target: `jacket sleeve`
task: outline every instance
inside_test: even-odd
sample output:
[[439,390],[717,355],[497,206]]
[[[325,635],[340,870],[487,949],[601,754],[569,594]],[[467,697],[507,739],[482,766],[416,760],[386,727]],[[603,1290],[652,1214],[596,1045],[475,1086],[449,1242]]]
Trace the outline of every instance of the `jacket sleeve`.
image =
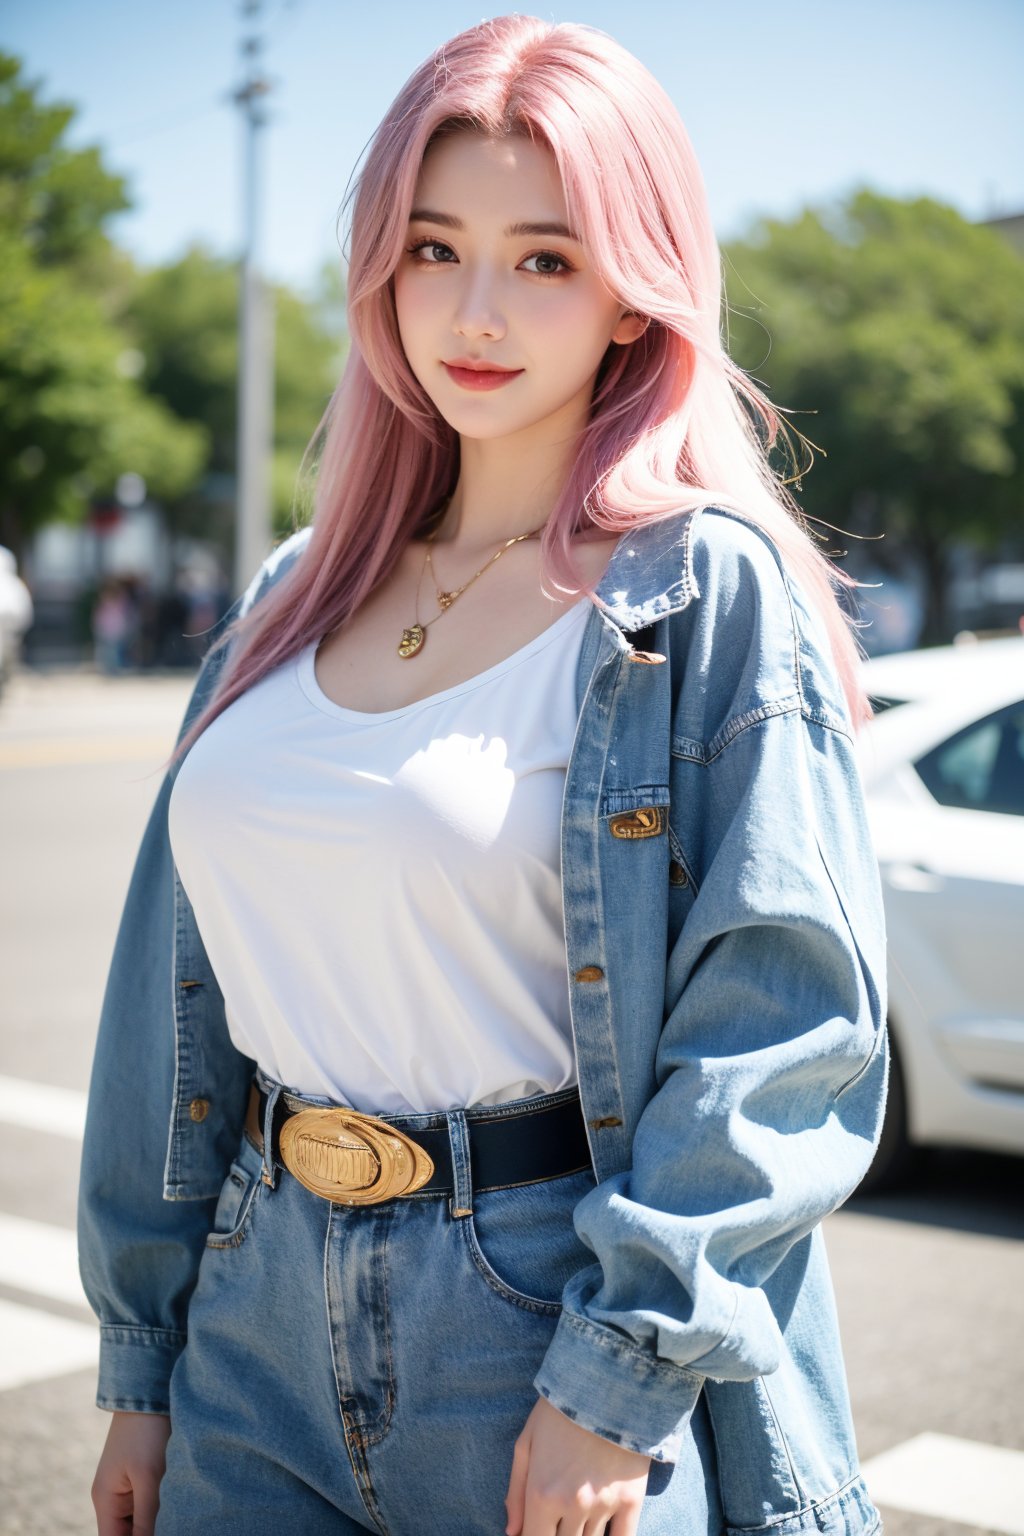
[[[175,1069],[173,973],[174,942],[174,869],[168,834],[168,805],[174,777],[169,772],[163,779],[139,847],[108,973],[92,1067],[81,1162],[77,1211],[79,1270],[87,1298],[100,1323],[100,1364],[96,1405],[107,1410],[168,1413],[168,1381],[175,1361],[185,1344],[187,1311],[216,1200],[164,1200],[163,1193]],[[206,657],[193,690],[178,739],[205,704],[224,653]],[[267,571],[265,566],[217,626],[218,634],[255,601]]]
[[[783,1322],[763,1288],[794,1246],[856,1189],[876,1146],[885,1094],[885,940],[881,893],[852,742],[843,714],[817,708],[797,657],[815,654],[808,632],[793,634],[788,589],[774,560],[759,553],[703,577],[701,603],[683,617],[687,667],[674,718],[673,803],[686,806],[692,844],[682,851],[698,877],[696,898],[667,955],[665,1019],[655,1062],[656,1087],[636,1125],[631,1168],[599,1183],[574,1210],[575,1227],[599,1261],[577,1272],[564,1288],[562,1313],[534,1386],[583,1427],[657,1459],[674,1461],[705,1379],[744,1381],[773,1372],[781,1359]],[[715,693],[731,702],[720,720],[704,719],[710,668],[717,669]],[[775,667],[788,646],[789,671]]]

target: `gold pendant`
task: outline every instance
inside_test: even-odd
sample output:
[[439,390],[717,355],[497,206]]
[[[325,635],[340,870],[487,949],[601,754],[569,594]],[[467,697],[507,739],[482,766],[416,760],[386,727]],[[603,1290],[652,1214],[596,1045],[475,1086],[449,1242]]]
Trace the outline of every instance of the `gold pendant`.
[[446,610],[453,602],[458,594],[438,591],[437,594],[437,599],[442,610]]
[[403,630],[402,639],[398,647],[398,655],[403,658],[408,658],[414,655],[422,648],[425,638],[425,629],[420,625],[416,624]]

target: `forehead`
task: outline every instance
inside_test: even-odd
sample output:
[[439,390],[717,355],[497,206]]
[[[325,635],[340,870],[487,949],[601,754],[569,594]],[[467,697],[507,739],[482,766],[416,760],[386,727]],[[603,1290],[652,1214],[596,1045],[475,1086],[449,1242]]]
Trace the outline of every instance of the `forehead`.
[[496,215],[506,221],[511,216],[565,218],[566,202],[555,156],[547,146],[520,134],[497,138],[469,130],[461,130],[434,141],[424,155],[416,185],[416,204],[455,215],[466,222]]

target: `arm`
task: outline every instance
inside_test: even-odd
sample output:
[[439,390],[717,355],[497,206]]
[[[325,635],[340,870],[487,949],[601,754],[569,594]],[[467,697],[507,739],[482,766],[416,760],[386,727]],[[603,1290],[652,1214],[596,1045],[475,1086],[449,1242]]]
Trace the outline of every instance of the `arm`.
[[783,1322],[763,1288],[794,1245],[853,1191],[871,1161],[884,1101],[885,953],[880,887],[852,745],[840,715],[815,707],[813,672],[836,694],[810,627],[791,611],[788,588],[775,561],[753,535],[726,559],[701,571],[701,602],[682,613],[674,666],[690,656],[675,706],[672,799],[689,828],[685,854],[700,886],[667,958],[665,1019],[655,1062],[656,1088],[636,1126],[631,1167],[598,1185],[576,1206],[574,1224],[599,1261],[577,1273],[563,1291],[564,1310],[534,1385],[577,1422],[633,1450],[673,1461],[705,1379],[744,1381],[772,1372],[781,1358]]
[[[100,1322],[100,1365],[97,1404],[104,1409],[138,1413],[167,1413],[167,1386],[175,1359],[185,1343],[187,1308],[212,1214],[214,1201],[164,1201],[163,1192],[175,1068],[173,958],[175,937],[174,870],[166,823],[173,777],[164,776],[139,847],[108,974],[92,1068],[80,1174],[78,1206],[79,1265],[85,1293]],[[202,666],[185,715],[189,721],[208,695],[211,685],[209,657]]]
[[[128,1413],[167,1414],[169,1376],[186,1339],[186,1315],[217,1198],[165,1200],[163,1193],[175,1075],[175,875],[168,834],[167,815],[174,770],[163,778],[140,845],[119,928],[104,997],[90,1083],[78,1198],[79,1266],[86,1295],[101,1324],[98,1404],[101,1408]],[[302,538],[283,544],[264,563],[251,584],[214,629],[220,634],[262,597],[285,564],[287,554],[302,547]],[[177,740],[209,699],[227,654],[223,650],[204,658]]]

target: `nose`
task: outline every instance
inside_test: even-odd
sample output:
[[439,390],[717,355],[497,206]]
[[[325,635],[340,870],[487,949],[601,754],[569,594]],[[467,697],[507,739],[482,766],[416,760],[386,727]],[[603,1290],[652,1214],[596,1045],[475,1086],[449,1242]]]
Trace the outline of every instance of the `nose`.
[[460,291],[453,323],[454,332],[463,337],[498,339],[504,336],[507,327],[496,274],[479,264],[474,270],[467,266],[464,270],[466,275]]

